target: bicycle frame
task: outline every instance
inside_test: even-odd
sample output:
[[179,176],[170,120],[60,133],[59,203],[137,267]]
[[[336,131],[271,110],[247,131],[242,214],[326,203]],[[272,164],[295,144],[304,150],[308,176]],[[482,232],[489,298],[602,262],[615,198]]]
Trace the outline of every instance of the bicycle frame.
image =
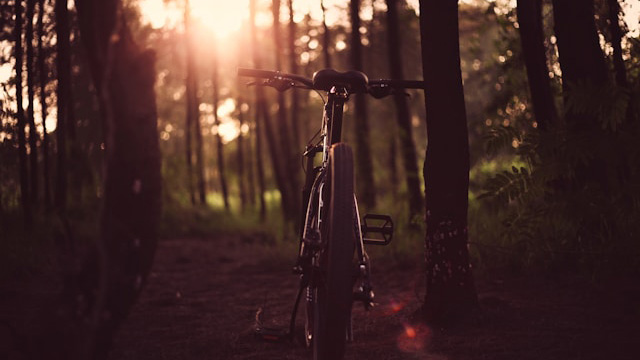
[[[323,245],[321,233],[321,215],[325,203],[324,187],[328,166],[330,146],[341,142],[344,105],[348,100],[350,95],[344,87],[333,87],[328,93],[328,100],[324,107],[321,136],[323,145],[321,149],[312,145],[308,145],[305,155],[307,157],[305,186],[303,190],[303,204],[301,213],[305,214],[301,221],[300,245],[298,259],[298,272],[303,275],[303,282],[306,286],[309,282],[313,282],[313,264],[309,262],[315,257],[315,253],[321,250]],[[363,295],[354,300],[362,300],[366,308],[372,305],[373,294],[371,289],[368,257],[365,250],[356,196],[354,193],[354,221],[355,249],[358,262],[359,276],[362,280],[362,284],[358,289],[358,293]],[[318,167],[313,167],[315,155],[322,150],[322,165]],[[317,223],[312,223],[313,218],[318,219]],[[317,202],[317,208],[313,207]]]

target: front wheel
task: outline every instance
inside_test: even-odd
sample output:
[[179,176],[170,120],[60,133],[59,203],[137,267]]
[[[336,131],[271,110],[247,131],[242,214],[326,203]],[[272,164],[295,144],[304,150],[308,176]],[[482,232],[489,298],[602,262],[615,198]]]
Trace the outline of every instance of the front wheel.
[[353,256],[355,247],[354,218],[354,188],[353,155],[351,148],[342,142],[332,146],[329,156],[329,175],[327,184],[329,188],[330,196],[328,204],[328,220],[324,239],[326,246],[320,255],[319,262],[321,274],[316,285],[313,326],[313,346],[314,360],[338,360],[343,358],[347,334],[347,327],[351,310],[353,290]]

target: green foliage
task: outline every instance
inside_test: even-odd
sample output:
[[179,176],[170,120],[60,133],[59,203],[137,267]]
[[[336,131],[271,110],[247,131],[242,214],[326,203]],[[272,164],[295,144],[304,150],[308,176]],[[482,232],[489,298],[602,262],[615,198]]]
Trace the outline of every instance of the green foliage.
[[[638,265],[640,250],[636,243],[640,229],[637,219],[640,214],[640,164],[636,142],[640,134],[636,113],[629,111],[630,99],[637,97],[637,92],[611,85],[599,88],[586,85],[574,88],[568,93],[565,111],[581,125],[566,121],[545,132],[533,128],[523,132],[511,127],[491,127],[485,137],[488,153],[495,154],[506,152],[528,166],[517,166],[498,172],[484,182],[484,191],[477,198],[480,202],[474,203],[470,210],[473,224],[482,233],[476,241],[479,251],[486,257],[486,248],[499,249],[494,255],[516,268],[545,265],[556,269],[560,266],[569,269],[581,268],[590,272],[614,271],[628,269]],[[589,119],[596,122],[595,126],[589,126]],[[520,144],[512,150],[512,143]],[[472,218],[481,215],[481,220]],[[477,222],[484,221],[484,227]]]

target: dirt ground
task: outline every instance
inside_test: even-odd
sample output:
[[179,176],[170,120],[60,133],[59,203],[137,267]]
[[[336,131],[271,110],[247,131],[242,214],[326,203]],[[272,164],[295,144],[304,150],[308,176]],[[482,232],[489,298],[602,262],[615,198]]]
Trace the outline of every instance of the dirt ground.
[[[612,279],[595,283],[575,278],[476,274],[481,311],[474,320],[455,328],[443,329],[412,325],[408,322],[414,311],[419,308],[424,289],[418,253],[414,264],[407,264],[372,254],[374,288],[379,305],[367,313],[359,305],[354,308],[354,342],[347,345],[346,359],[427,359],[431,360],[500,359],[599,359],[640,359],[640,287],[638,280]],[[291,246],[291,253],[264,243],[273,243],[258,236],[223,235],[213,238],[161,240],[152,272],[138,302],[121,328],[110,356],[110,360],[253,359],[312,359],[311,352],[302,345],[303,311],[298,316],[296,341],[268,342],[254,335],[255,313],[262,308],[265,326],[286,329],[298,286],[298,278],[290,273],[296,247]],[[10,284],[0,284],[0,326],[0,347],[0,358],[22,359],[18,345],[13,341],[10,329],[35,328],[39,319],[27,314],[55,290],[55,284],[39,286],[35,292],[28,283],[17,281]]]
[[[354,342],[348,345],[346,359],[624,359],[640,359],[640,295],[638,284],[614,279],[597,285],[576,279],[497,277],[476,280],[482,309],[480,315],[469,324],[452,329],[436,329],[409,325],[409,318],[420,305],[420,298],[424,292],[418,264],[399,267],[394,262],[373,258],[373,278],[379,306],[368,312],[356,306],[354,318]],[[195,239],[165,240],[160,243],[152,273],[139,301],[117,337],[110,359],[311,359],[311,352],[298,341],[268,342],[254,335],[255,313],[262,307],[266,326],[286,328],[299,281],[290,271],[293,259],[278,256],[249,237],[227,236],[215,239]],[[301,311],[298,317],[298,334],[302,334],[303,318]]]

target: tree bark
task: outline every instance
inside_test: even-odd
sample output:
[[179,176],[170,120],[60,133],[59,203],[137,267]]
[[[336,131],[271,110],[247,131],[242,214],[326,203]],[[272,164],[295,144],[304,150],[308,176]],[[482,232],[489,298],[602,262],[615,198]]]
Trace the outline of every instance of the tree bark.
[[[375,207],[376,201],[376,196],[373,175],[373,166],[369,140],[370,136],[366,98],[367,94],[355,94],[355,119],[354,123],[355,129],[354,133],[356,137],[355,142],[356,153],[358,158],[357,165],[358,181],[361,190],[359,198],[367,208],[371,208]],[[359,14],[360,4],[360,0],[350,0],[351,38],[351,65],[354,70],[363,71],[362,48],[360,32],[360,18]]]
[[[418,161],[412,133],[410,112],[405,94],[402,92],[394,94],[393,98],[396,109],[398,126],[398,135],[401,145],[402,156],[406,179],[405,178],[409,200],[409,218],[412,219],[419,215],[422,211],[423,203],[421,190],[419,180],[417,164]],[[390,74],[392,79],[404,79],[403,63],[400,32],[398,22],[398,0],[387,0],[388,53],[389,57]]]
[[214,44],[213,75],[212,83],[213,89],[213,107],[214,123],[218,130],[216,133],[217,147],[217,159],[220,182],[223,198],[225,208],[228,212],[230,208],[228,197],[228,192],[225,173],[225,167],[224,158],[222,137],[219,130],[221,124],[218,117],[218,104],[219,100],[218,87],[218,50],[216,45]]
[[16,18],[14,32],[15,50],[15,64],[16,76],[15,81],[17,110],[16,114],[18,127],[18,152],[19,158],[20,180],[21,203],[23,211],[24,222],[26,228],[32,223],[32,214],[29,187],[29,178],[26,147],[25,118],[22,93],[23,89],[22,85],[23,57],[22,32],[23,24],[23,10],[22,1],[16,0],[14,6]]
[[[262,114],[262,107],[264,103],[264,94],[261,87],[256,86],[255,91],[255,138],[255,157],[258,185],[260,204],[260,218],[263,223],[266,219],[265,185],[263,160],[262,153],[262,127],[260,122]],[[261,68],[261,55],[258,51],[256,21],[256,0],[250,0],[250,26],[251,44],[253,64],[254,68]],[[280,169],[278,165],[277,158],[272,157],[274,168],[277,177],[277,173]],[[264,120],[266,125],[267,119]],[[282,207],[284,208],[284,201]]]
[[60,211],[65,210],[67,205],[68,169],[68,162],[67,125],[70,105],[69,98],[71,91],[70,54],[69,31],[69,24],[67,4],[67,0],[56,0],[55,4],[57,47],[57,62],[56,60],[58,81],[57,92],[57,114],[56,137],[57,157],[55,195],[55,207]]
[[518,0],[517,5],[517,12],[522,50],[527,73],[528,80],[535,117],[540,130],[545,131],[557,123],[558,117],[553,94],[548,74],[549,70],[547,64],[546,51],[544,43],[544,35],[542,17],[542,0]]
[[424,173],[426,192],[426,212],[427,226],[425,244],[426,292],[423,310],[424,319],[429,322],[447,324],[463,317],[477,307],[477,298],[467,248],[467,224],[469,169],[469,148],[465,105],[460,66],[458,20],[458,6],[456,0],[420,0],[420,20],[423,70],[425,83],[425,99],[428,137]]
[[37,64],[39,76],[39,82],[40,98],[43,130],[42,143],[43,169],[43,183],[44,205],[47,212],[51,207],[50,169],[49,156],[49,136],[47,132],[46,120],[47,116],[46,85],[48,81],[48,69],[45,64],[46,53],[43,48],[44,26],[43,18],[45,13],[44,0],[38,0],[38,5],[39,9],[37,21],[37,36],[38,40],[37,45],[38,51]]

